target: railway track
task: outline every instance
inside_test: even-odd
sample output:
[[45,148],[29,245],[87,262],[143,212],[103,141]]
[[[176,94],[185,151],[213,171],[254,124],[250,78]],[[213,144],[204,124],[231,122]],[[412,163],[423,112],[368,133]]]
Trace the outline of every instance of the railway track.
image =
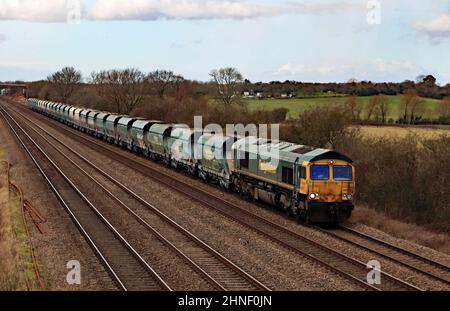
[[345,225],[342,225],[335,229],[324,230],[324,229],[315,227],[315,229],[320,231],[333,237],[358,247],[399,264],[439,282],[447,286],[450,286],[450,267],[446,265],[400,247],[364,233]]
[[0,113],[11,130],[38,169],[70,216],[77,227],[114,281],[120,290],[140,290],[153,291],[172,290],[169,286],[153,269],[116,229],[107,220],[99,211],[76,186],[71,180],[24,129],[1,107]]
[[[268,291],[270,289],[209,246],[200,239],[177,223],[154,206],[146,201],[126,186],[118,181],[103,170],[39,125],[31,120],[27,119],[27,126],[43,139],[68,161],[72,163],[81,172],[92,181],[112,198],[130,215],[147,229],[151,233],[157,237],[162,243],[170,249],[185,262],[215,289],[227,291],[252,291],[261,290]],[[169,226],[173,229],[163,234],[160,229],[156,229],[154,224],[155,218],[151,224],[123,202],[123,196],[129,196],[134,201],[139,203],[141,210],[144,209],[150,211],[159,218],[160,222],[163,221],[165,226]],[[75,162],[45,137],[42,133],[44,133],[71,153],[80,159],[91,168],[99,173],[118,188],[113,191],[110,190],[98,180],[92,176],[92,171],[88,171]]]
[[106,155],[132,169],[184,195],[201,204],[254,231],[280,245],[308,259],[353,282],[360,288],[368,290],[386,290],[390,291],[401,290],[420,290],[420,288],[393,276],[381,271],[382,279],[381,284],[368,284],[367,279],[368,270],[365,263],[340,253],[313,240],[298,234],[286,228],[246,210],[239,206],[198,188],[194,188],[189,184],[156,169],[147,163],[145,159],[140,159],[131,154],[123,153],[116,147],[107,145],[97,140],[49,119],[36,113],[35,115],[42,120],[46,120],[46,124],[94,150]]

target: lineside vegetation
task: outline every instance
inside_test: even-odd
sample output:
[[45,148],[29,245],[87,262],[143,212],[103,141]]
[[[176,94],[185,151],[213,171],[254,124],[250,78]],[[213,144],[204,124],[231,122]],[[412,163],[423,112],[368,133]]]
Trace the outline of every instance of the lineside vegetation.
[[[223,68],[211,72],[211,81],[207,83],[186,80],[181,76],[170,71],[160,70],[147,74],[134,70],[108,71],[93,74],[89,84],[78,84],[78,88],[68,100],[68,104],[120,113],[127,113],[149,119],[193,125],[194,116],[202,116],[204,123],[231,124],[256,124],[281,123],[281,139],[295,143],[335,149],[348,155],[355,160],[358,173],[357,184],[358,194],[357,198],[360,203],[392,217],[412,222],[445,232],[450,233],[450,192],[448,188],[450,177],[450,137],[446,132],[423,136],[416,133],[401,135],[391,135],[397,132],[395,126],[414,126],[426,124],[450,124],[450,100],[447,93],[449,86],[439,87],[432,76],[427,76],[417,82],[408,81],[398,84],[349,83],[341,85],[314,85],[289,82],[281,83],[253,84],[247,80],[234,68]],[[51,83],[45,82],[32,86],[31,96],[46,100],[58,100],[58,93]],[[243,90],[256,86],[261,87],[261,94],[254,92],[257,96],[270,93],[270,97],[287,95],[289,99],[245,99]],[[392,130],[380,135],[368,135],[366,128],[360,129],[361,125],[390,125]],[[291,98],[292,92],[283,93],[282,88],[290,85],[298,88],[298,92],[307,98]],[[111,87],[117,96],[111,97]],[[431,94],[434,99],[423,98]],[[361,98],[355,95],[368,95]]]
[[4,160],[4,152],[0,147],[0,260],[0,290],[7,291],[18,291],[35,290],[39,288],[39,285],[35,275],[29,246],[27,245],[28,239],[24,225],[22,215],[22,208],[20,205],[20,199],[14,192],[10,192],[7,173],[7,164]]

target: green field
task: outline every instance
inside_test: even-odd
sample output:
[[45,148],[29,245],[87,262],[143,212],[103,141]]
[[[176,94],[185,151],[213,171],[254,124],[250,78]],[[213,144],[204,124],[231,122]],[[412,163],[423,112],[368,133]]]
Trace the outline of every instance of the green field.
[[[334,104],[344,104],[347,99],[346,97],[333,97],[331,98],[316,98],[294,99],[285,99],[247,100],[250,109],[257,110],[255,109],[270,110],[283,107],[289,109],[288,118],[295,118],[304,111],[316,106]],[[388,115],[388,119],[391,118],[395,120],[399,119],[401,108],[401,101],[402,95],[398,95],[396,96],[387,96],[390,106]],[[425,102],[426,111],[423,118],[432,118],[439,117],[437,111],[440,101],[434,99],[422,98]],[[364,105],[366,105],[370,99],[370,97],[358,97],[358,100]],[[365,118],[365,112],[363,109],[362,117]]]

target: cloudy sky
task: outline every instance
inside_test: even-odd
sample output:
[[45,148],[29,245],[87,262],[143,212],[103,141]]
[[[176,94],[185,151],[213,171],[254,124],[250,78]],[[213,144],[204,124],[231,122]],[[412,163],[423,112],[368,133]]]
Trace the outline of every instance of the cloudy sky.
[[137,67],[144,71],[159,69],[170,69],[190,79],[207,80],[211,69],[226,66],[236,67],[251,81],[291,80],[312,81],[346,81],[351,78],[376,81],[401,81],[414,78],[421,74],[434,74],[441,84],[450,83],[450,0],[195,0],[0,0],[0,80],[31,80],[44,78],[50,73],[64,66],[74,66],[88,76],[91,71],[112,68]]

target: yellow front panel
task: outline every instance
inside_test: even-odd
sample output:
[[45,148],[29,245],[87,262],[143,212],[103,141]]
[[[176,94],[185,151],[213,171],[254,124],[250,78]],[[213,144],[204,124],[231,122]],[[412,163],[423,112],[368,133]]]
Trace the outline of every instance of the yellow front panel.
[[[323,202],[340,202],[344,201],[343,196],[345,194],[350,194],[354,195],[355,187],[355,171],[354,166],[347,162],[343,161],[333,160],[332,163],[328,160],[322,160],[314,163],[310,163],[307,169],[307,182],[305,182],[306,185],[301,184],[301,193],[307,194],[318,193],[319,197],[314,201]],[[347,165],[352,167],[353,177],[353,181],[335,181],[333,175],[333,165]],[[329,180],[311,180],[311,171],[310,167],[314,165],[328,165],[330,174]]]

